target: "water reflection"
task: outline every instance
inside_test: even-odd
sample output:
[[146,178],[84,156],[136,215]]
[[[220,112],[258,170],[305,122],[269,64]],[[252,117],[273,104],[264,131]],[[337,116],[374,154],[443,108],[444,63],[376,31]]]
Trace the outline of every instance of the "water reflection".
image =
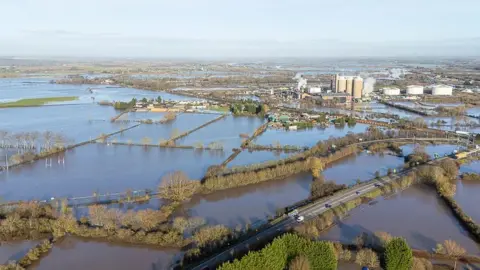
[[341,223],[325,232],[320,238],[325,239],[339,241],[346,243],[353,243],[355,237],[363,232],[370,234],[379,231],[384,231],[396,236],[400,236],[405,237],[411,246],[417,249],[432,250],[436,244],[445,240],[452,239],[466,248],[469,253],[478,255],[480,253],[479,246],[469,236],[468,232],[465,231],[443,202],[431,188],[424,186],[414,186],[388,199],[379,199],[378,204],[368,205],[364,205],[352,211],[348,217],[341,221]]
[[60,269],[81,270],[88,269],[95,270],[108,269],[129,270],[133,269],[158,270],[168,269],[175,257],[180,251],[176,249],[156,249],[152,247],[114,244],[105,242],[93,241],[71,237],[67,237],[54,245],[49,255],[43,258],[33,265],[33,269],[42,270]]

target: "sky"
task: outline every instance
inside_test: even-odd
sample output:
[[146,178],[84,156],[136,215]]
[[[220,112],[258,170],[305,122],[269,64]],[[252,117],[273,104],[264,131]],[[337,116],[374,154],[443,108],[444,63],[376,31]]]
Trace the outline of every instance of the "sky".
[[66,56],[119,57],[248,57],[391,56],[455,55],[464,56],[480,54],[480,1],[476,0],[317,0],[151,0],[84,0],[80,1],[58,0],[0,0],[0,56]]

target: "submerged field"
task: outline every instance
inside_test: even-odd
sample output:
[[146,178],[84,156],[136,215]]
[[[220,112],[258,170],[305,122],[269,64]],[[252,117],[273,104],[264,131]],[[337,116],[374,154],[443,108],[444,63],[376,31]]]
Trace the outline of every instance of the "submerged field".
[[[179,113],[174,121],[162,124],[143,124],[108,138],[104,142],[90,143],[68,151],[0,172],[0,198],[4,201],[59,198],[149,189],[155,191],[165,176],[175,171],[182,171],[193,181],[201,181],[210,166],[221,164],[266,120],[258,117],[237,117],[229,115],[176,141],[170,148],[160,146],[160,142],[193,129],[220,116],[219,114]],[[14,102],[20,98],[52,100],[56,96],[79,96],[71,105],[0,109],[1,129],[12,133],[53,131],[69,137],[69,144],[81,142],[137,124],[140,119],[162,120],[165,114],[140,112],[126,114],[117,122],[111,123],[110,119],[120,113],[111,107],[95,104],[99,100],[122,101],[160,96],[164,99],[186,100],[190,98],[163,93],[117,87],[77,85],[56,85],[42,79],[0,79],[0,90],[4,102]],[[321,235],[321,239],[338,240],[349,244],[361,232],[387,231],[393,235],[405,237],[414,248],[430,250],[439,242],[452,238],[465,247],[469,253],[479,255],[479,248],[432,190],[421,186],[415,186],[395,195],[379,199],[352,211],[351,215]],[[262,225],[279,210],[310,197],[313,177],[309,171],[282,178],[206,194],[196,194],[174,211],[173,217],[201,217],[210,225],[222,224],[230,228]],[[126,245],[69,237],[55,244],[49,254],[33,265],[31,269],[166,269],[184,252],[177,249],[159,249],[147,246]],[[327,181],[348,185],[373,179],[376,173],[386,174],[389,169],[402,167],[405,159],[387,151],[373,154],[365,151],[341,159],[327,166],[322,173]],[[254,144],[265,146],[275,144],[308,147],[332,137],[342,137],[350,133],[363,133],[369,125],[357,124],[353,126],[331,126],[300,131],[268,130],[254,140]],[[227,170],[281,159],[294,154],[293,152],[244,149],[226,165]],[[463,209],[478,222],[478,195],[480,183],[458,181],[456,199]],[[23,241],[0,245],[0,263],[19,258],[37,242]],[[143,204],[129,203],[109,205],[120,210],[159,209],[165,202],[155,197]],[[423,148],[431,156],[449,154],[461,148],[456,145],[428,145]],[[394,113],[399,111],[372,102],[372,108],[357,113],[362,115],[372,111]],[[19,150],[7,148],[0,151],[0,166],[5,164],[4,156],[13,156]],[[461,166],[461,172],[479,172],[478,161]],[[411,154],[417,146],[402,145],[403,155]],[[223,149],[211,150],[199,149],[213,144],[221,145]],[[87,207],[77,207],[77,217],[89,212]],[[332,110],[318,106],[317,111]],[[413,117],[409,112],[401,116]],[[174,147],[195,146],[187,149]]]

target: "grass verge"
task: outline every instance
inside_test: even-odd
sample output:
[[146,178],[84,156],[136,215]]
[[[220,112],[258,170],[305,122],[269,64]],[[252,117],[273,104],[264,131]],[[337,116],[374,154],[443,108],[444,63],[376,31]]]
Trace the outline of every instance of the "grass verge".
[[22,107],[29,107],[40,106],[53,102],[60,102],[77,100],[79,98],[76,96],[64,96],[62,97],[53,97],[41,98],[23,99],[13,102],[0,103],[0,108]]

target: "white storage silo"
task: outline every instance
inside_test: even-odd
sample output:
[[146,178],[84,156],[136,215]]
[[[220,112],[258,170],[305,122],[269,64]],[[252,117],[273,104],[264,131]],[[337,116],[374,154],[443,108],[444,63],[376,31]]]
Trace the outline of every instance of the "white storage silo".
[[424,92],[424,88],[423,86],[413,85],[409,85],[411,86],[407,86],[407,92],[406,90],[407,95],[422,95]]
[[437,85],[433,87],[432,92],[433,95],[452,95],[453,89],[451,86],[443,85]]
[[382,90],[385,96],[386,95],[392,96],[395,95],[400,95],[400,89],[398,88],[383,88]]

